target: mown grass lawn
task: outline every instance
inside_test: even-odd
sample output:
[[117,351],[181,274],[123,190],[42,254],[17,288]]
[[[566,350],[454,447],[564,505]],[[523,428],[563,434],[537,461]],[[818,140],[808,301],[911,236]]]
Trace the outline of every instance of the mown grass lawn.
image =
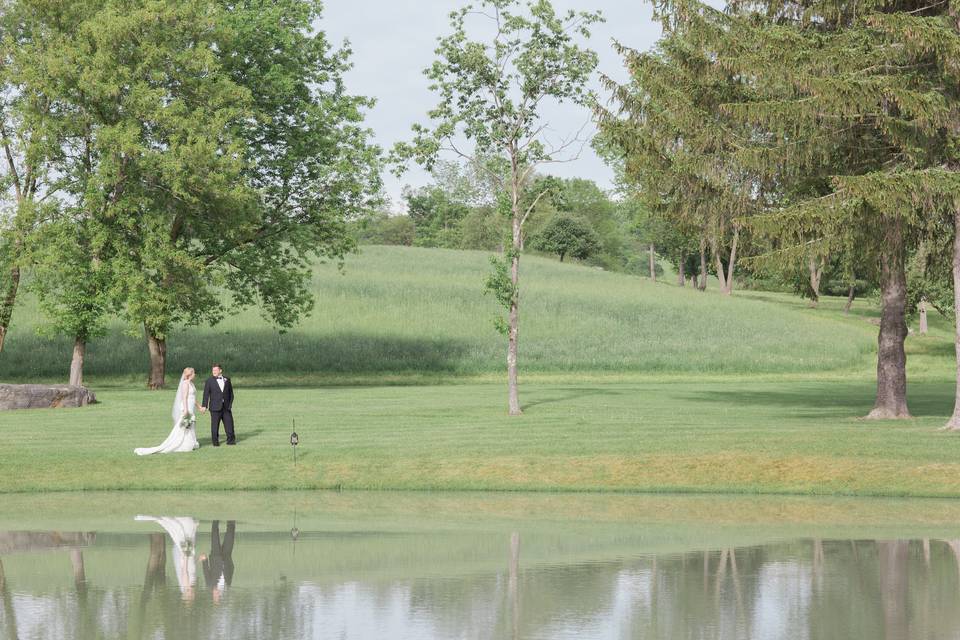
[[[137,458],[131,450],[159,442],[167,432],[168,394],[121,389],[102,391],[102,404],[83,409],[0,413],[0,487],[4,492],[109,489],[264,489],[287,488],[516,490],[691,491],[758,493],[960,496],[960,438],[936,430],[952,407],[950,383],[915,384],[910,397],[916,419],[892,423],[858,420],[871,406],[873,389],[871,382],[834,380],[707,382],[687,381],[577,384],[531,383],[524,388],[525,415],[517,419],[504,415],[501,384],[423,386],[239,389],[236,412],[240,442],[237,447],[210,448],[207,422],[198,425],[202,446],[198,452]],[[302,440],[295,468],[288,439],[294,417]]]

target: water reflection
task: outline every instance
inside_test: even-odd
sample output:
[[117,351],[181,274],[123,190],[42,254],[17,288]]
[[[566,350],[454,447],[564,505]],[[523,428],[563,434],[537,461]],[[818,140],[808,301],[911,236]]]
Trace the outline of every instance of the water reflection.
[[960,539],[856,539],[812,538],[655,553],[644,551],[644,536],[628,528],[591,527],[567,531],[562,524],[532,530],[440,528],[434,530],[306,526],[291,536],[288,523],[273,530],[234,520],[200,520],[193,516],[140,516],[112,532],[0,531],[0,637],[13,639],[60,638],[632,638],[768,639],[809,638],[943,638],[960,636]]

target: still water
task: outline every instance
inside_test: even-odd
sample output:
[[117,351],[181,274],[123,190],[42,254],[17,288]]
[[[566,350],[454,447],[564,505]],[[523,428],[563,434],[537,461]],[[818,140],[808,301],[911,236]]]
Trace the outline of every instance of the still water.
[[188,638],[478,638],[889,639],[960,638],[960,506],[954,502],[728,498],[719,497],[388,494],[121,494],[4,496],[0,508],[0,639]]

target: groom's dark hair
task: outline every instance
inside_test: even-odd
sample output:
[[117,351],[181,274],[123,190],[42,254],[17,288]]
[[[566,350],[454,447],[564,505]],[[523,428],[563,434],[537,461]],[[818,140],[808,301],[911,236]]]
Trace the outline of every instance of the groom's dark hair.
[[211,368],[220,368],[222,371],[223,367],[219,363],[215,363],[213,364],[212,364]]

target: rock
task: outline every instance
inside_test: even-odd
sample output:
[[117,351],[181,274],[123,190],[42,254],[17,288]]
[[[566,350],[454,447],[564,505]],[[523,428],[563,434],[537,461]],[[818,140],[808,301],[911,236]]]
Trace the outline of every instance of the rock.
[[0,555],[4,555],[19,552],[30,552],[69,548],[76,548],[90,546],[96,541],[96,532],[46,532],[12,531],[10,532],[0,532]]
[[28,384],[22,385],[0,384],[0,410],[41,408],[82,407],[96,402],[94,393],[85,387],[65,385],[46,385]]

